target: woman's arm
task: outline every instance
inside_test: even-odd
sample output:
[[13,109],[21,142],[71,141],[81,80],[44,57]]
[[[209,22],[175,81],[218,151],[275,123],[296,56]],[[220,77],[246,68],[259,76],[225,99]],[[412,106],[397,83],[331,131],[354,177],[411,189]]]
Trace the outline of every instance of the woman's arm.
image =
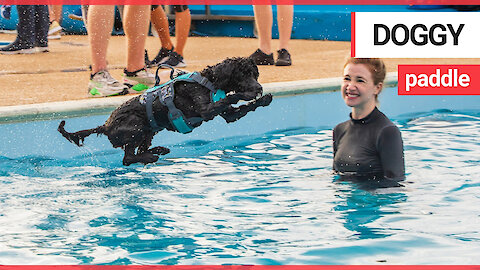
[[388,126],[383,129],[379,135],[377,146],[384,173],[385,178],[389,179],[398,180],[403,180],[405,172],[404,158],[403,147],[403,142],[400,131],[397,126]]
[[337,133],[338,135],[337,127],[338,129],[338,124],[333,130],[332,135],[333,153],[332,168],[335,172],[336,171],[335,164],[335,157],[338,147],[337,148],[338,142],[336,136]]

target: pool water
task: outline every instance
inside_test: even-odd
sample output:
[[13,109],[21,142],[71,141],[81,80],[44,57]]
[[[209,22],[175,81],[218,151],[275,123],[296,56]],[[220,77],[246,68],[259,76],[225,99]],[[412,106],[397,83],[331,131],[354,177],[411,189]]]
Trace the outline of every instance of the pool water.
[[[480,140],[480,107],[478,100],[467,98],[458,103],[443,97],[430,99],[438,108],[433,108],[420,98],[399,101],[395,93],[384,93],[381,109],[400,127],[405,145],[407,179],[401,188],[376,188],[370,185],[342,181],[331,173],[332,157],[331,130],[335,124],[346,119],[348,111],[336,92],[275,99],[270,107],[260,109],[236,123],[228,125],[218,121],[188,135],[168,133],[158,135],[153,144],[170,147],[173,151],[153,165],[121,166],[122,151],[111,147],[104,137],[91,136],[85,142],[85,147],[79,148],[67,142],[55,130],[58,120],[0,125],[0,133],[4,139],[0,146],[0,264],[479,264],[480,236],[478,229],[480,218]],[[67,119],[66,130],[75,130],[101,124],[107,116]],[[425,103],[421,111],[416,102]]]

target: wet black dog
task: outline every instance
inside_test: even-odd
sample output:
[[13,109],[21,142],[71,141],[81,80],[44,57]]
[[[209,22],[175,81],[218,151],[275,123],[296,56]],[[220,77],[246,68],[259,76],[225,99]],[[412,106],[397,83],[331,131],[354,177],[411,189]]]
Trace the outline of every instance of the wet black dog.
[[[226,94],[225,98],[215,102],[211,102],[211,92],[205,87],[194,82],[177,82],[175,86],[174,106],[183,112],[185,118],[201,117],[203,121],[208,121],[219,115],[225,119],[227,123],[234,122],[260,106],[268,106],[272,100],[272,94],[262,95],[263,91],[262,87],[257,81],[259,74],[256,64],[249,58],[229,58],[216,65],[208,67],[199,73],[211,82],[216,89],[222,89]],[[107,135],[114,148],[121,148],[126,152],[122,163],[127,166],[133,163],[152,163],[158,160],[158,155],[164,155],[169,153],[170,149],[159,146],[151,148],[151,142],[156,132],[149,123],[145,105],[140,102],[141,96],[137,96],[129,100],[114,110],[104,125],[91,129],[70,133],[64,130],[65,120],[60,123],[58,130],[65,138],[79,146],[82,146],[84,138],[94,133]],[[153,115],[160,129],[166,129],[172,131],[177,131],[168,118],[168,109],[158,98],[153,101]],[[237,107],[230,106],[239,102],[241,100],[250,102]],[[199,126],[201,122],[194,126]]]

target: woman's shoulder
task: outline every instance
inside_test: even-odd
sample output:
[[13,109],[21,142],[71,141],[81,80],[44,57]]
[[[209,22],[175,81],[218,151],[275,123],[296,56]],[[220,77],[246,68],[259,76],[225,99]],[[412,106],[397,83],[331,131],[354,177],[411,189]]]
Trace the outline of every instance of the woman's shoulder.
[[379,127],[379,131],[378,133],[379,137],[385,137],[389,138],[396,137],[401,137],[401,133],[400,130],[396,124],[388,118],[385,114],[381,113],[382,115],[382,121],[381,125],[377,126]]
[[351,120],[346,120],[348,121],[345,121],[336,125],[334,129],[334,132],[341,131],[339,130],[344,130],[347,126],[350,121]]
[[396,127],[396,126],[384,113],[379,110],[378,111],[378,119],[381,121],[383,128],[390,126],[392,126]]

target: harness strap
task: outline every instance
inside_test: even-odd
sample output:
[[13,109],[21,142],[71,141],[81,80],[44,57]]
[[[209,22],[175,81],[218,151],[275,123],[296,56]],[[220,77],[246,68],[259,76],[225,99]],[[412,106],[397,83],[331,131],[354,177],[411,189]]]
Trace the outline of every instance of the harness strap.
[[155,132],[161,130],[161,129],[158,125],[154,117],[153,110],[153,103],[157,96],[156,91],[150,91],[146,93],[144,102],[145,102],[147,116],[150,125],[154,131]]
[[212,82],[210,82],[207,78],[200,75],[201,74],[197,72],[193,72],[189,77],[190,79],[207,88],[211,91],[215,93],[217,90],[214,86]]
[[226,96],[225,92],[223,90],[217,89],[214,87],[213,83],[209,81],[206,77],[201,76],[199,72],[195,72],[191,74],[189,78],[210,90],[211,92],[210,98],[212,103],[214,103],[220,100],[225,98]]

